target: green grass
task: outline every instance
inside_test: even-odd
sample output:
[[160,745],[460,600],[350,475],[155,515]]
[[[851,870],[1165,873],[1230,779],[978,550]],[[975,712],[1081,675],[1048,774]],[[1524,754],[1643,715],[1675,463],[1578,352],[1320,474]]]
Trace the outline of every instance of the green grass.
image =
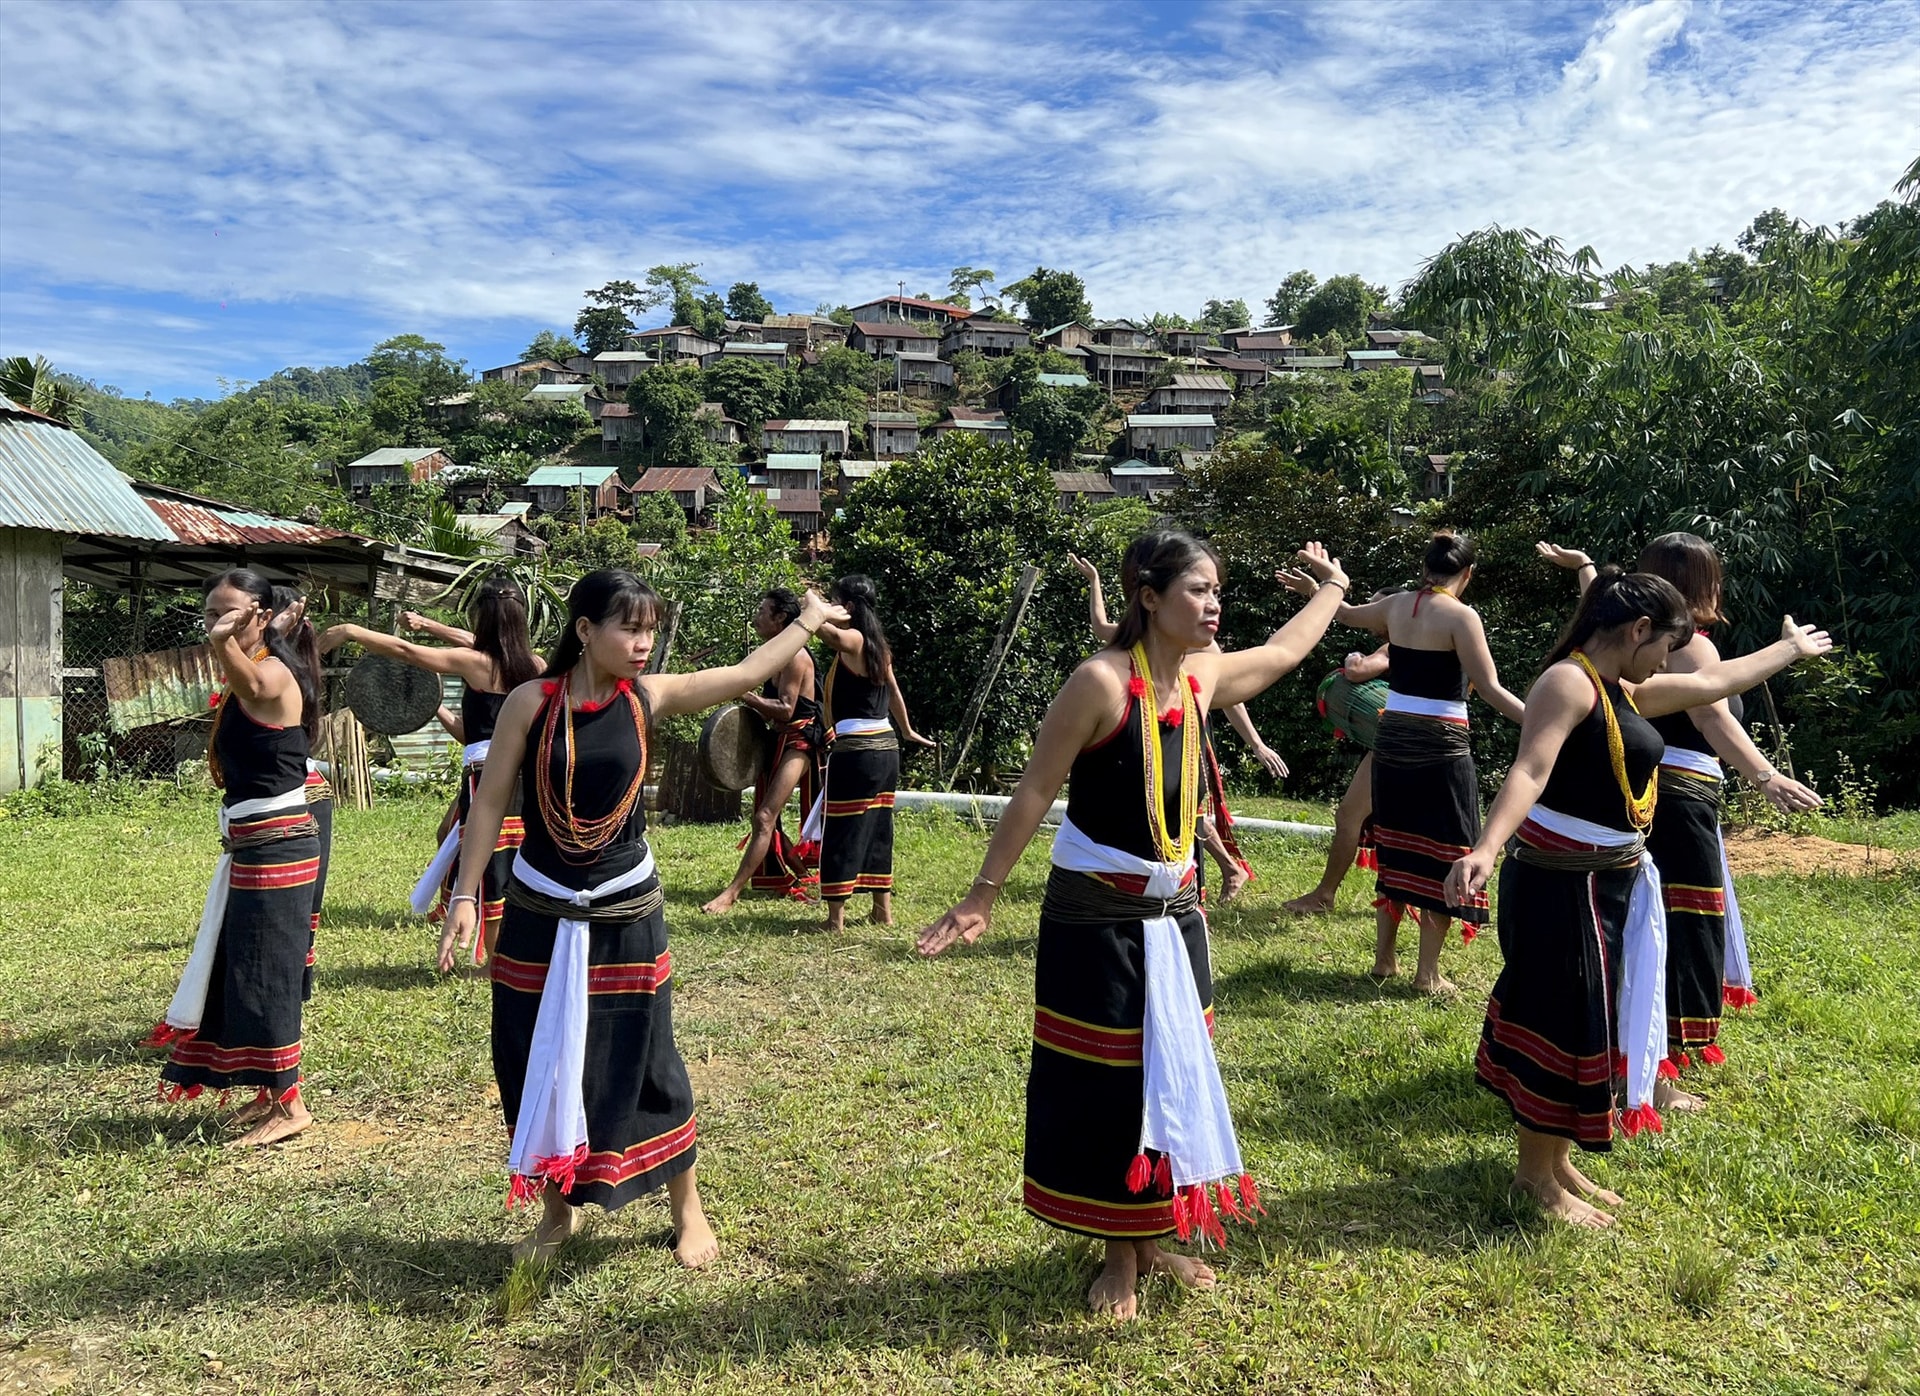
[[1241,1137],[1271,1214],[1255,1232],[1236,1228],[1217,1292],[1192,1295],[1150,1283],[1142,1322],[1122,1330],[1083,1313],[1095,1248],[1027,1220],[1017,1203],[1034,927],[1045,851],[1022,863],[987,942],[930,965],[909,957],[909,934],[966,887],[982,837],[944,818],[900,817],[901,926],[824,939],[806,908],[760,900],[720,923],[695,911],[730,872],[737,829],[670,828],[657,835],[675,941],[678,1036],[700,1097],[702,1186],[725,1250],[710,1273],[680,1273],[665,1249],[665,1204],[651,1198],[597,1224],[550,1272],[510,1270],[506,1248],[528,1223],[503,1211],[505,1135],[490,1093],[486,985],[429,972],[430,932],[403,910],[439,811],[419,801],[341,815],[306,1063],[317,1128],[267,1155],[225,1152],[206,1112],[156,1101],[157,1062],[133,1049],[174,988],[213,856],[208,807],[139,804],[53,821],[0,820],[0,1379],[51,1353],[74,1374],[67,1391],[437,1391],[868,1391],[1896,1392],[1920,1382],[1920,879],[1752,878],[1742,885],[1764,1000],[1726,1031],[1730,1062],[1707,1081],[1712,1110],[1594,1162],[1593,1173],[1628,1196],[1615,1231],[1576,1235],[1509,1199],[1510,1130],[1496,1101],[1472,1083],[1471,1052],[1499,954],[1491,936],[1446,956],[1464,994],[1444,1006],[1369,983],[1370,889],[1353,876],[1334,917],[1277,921],[1276,904],[1318,875],[1318,847],[1249,836],[1260,882],[1214,922],[1220,1054]]

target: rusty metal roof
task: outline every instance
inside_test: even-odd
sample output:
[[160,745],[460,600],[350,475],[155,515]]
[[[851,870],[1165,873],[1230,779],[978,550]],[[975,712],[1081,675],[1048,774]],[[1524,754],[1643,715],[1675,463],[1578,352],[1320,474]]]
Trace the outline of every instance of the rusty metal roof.
[[357,535],[316,525],[247,510],[239,506],[194,495],[148,482],[134,482],[131,488],[171,532],[171,537],[186,545],[215,547],[273,543],[307,544],[340,540],[363,541]]
[[175,535],[143,503],[124,477],[73,429],[0,396],[0,525],[70,534],[171,541]]
[[625,487],[629,493],[645,493],[717,488],[719,481],[716,473],[711,467],[670,467],[656,466],[646,470],[634,484]]

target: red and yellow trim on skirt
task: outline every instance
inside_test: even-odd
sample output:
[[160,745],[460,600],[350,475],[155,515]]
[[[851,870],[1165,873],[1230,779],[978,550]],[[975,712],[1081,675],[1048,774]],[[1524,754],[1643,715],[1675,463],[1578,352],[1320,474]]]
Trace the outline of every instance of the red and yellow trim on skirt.
[[892,874],[872,874],[864,873],[849,881],[820,884],[820,893],[823,899],[840,899],[862,891],[873,892],[892,891],[894,880]]
[[[595,964],[588,967],[588,995],[653,994],[670,981],[673,961],[669,952],[663,951],[656,961]],[[511,991],[538,994],[543,991],[549,968],[548,964],[514,959],[496,952],[490,963],[492,981]]]
[[1615,1074],[1616,1054],[1610,1051],[1578,1056],[1566,1052],[1535,1032],[1506,1020],[1501,1013],[1501,1006],[1498,998],[1490,998],[1486,1017],[1495,1042],[1522,1055],[1550,1074],[1573,1081],[1582,1087],[1607,1084]]
[[318,879],[320,860],[316,857],[285,863],[261,864],[236,863],[231,867],[230,884],[231,891],[281,890],[312,885]]
[[1530,1091],[1503,1067],[1491,1059],[1483,1041],[1476,1053],[1476,1072],[1504,1095],[1517,1116],[1529,1125],[1542,1130],[1566,1133],[1583,1142],[1603,1143],[1611,1141],[1615,1111],[1611,1105],[1603,1112],[1581,1112],[1564,1103],[1549,1100]]
[[1023,1202],[1026,1210],[1043,1220],[1077,1231],[1117,1238],[1150,1238],[1170,1233],[1176,1230],[1172,1198],[1129,1204],[1104,1202],[1055,1191],[1042,1186],[1029,1176],[1023,1180]]
[[1725,916],[1725,894],[1723,888],[1663,882],[1662,889],[1665,908],[1669,912]]
[[181,1039],[173,1048],[171,1058],[174,1064],[227,1074],[243,1070],[256,1070],[275,1073],[299,1068],[303,1045],[299,1042],[279,1048],[253,1047],[221,1047],[195,1035]]
[[589,1152],[573,1173],[575,1183],[593,1183],[615,1186],[660,1167],[694,1147],[697,1133],[695,1119],[691,1117],[684,1124],[651,1139],[637,1143],[622,1152]]
[[[1445,881],[1426,877],[1401,869],[1381,865],[1377,872],[1377,881],[1381,887],[1394,891],[1419,894],[1446,903]],[[1484,910],[1490,908],[1489,894],[1483,890],[1473,894],[1472,907]],[[1381,846],[1388,846],[1383,836],[1380,841]]]
[[1373,833],[1376,847],[1400,850],[1451,864],[1471,852],[1470,847],[1454,845],[1376,823]]
[[843,800],[827,800],[824,810],[825,817],[833,818],[856,817],[877,809],[891,809],[895,807],[895,791],[889,790],[874,796]]
[[[1142,1066],[1143,1030],[1114,1028],[1093,1024],[1036,1005],[1033,1036],[1035,1045],[1099,1065],[1136,1067]],[[1214,1031],[1214,1010],[1209,1005],[1203,1012],[1209,1036]]]

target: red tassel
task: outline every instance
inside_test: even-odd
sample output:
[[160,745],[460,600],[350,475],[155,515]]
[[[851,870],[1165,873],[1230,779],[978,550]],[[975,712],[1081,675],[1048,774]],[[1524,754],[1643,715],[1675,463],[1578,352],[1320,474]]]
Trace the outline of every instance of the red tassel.
[[1710,1043],[1703,1047],[1700,1052],[1703,1062],[1714,1065],[1724,1064],[1726,1058],[1724,1051],[1717,1043]]
[[1221,1246],[1225,1246],[1225,1235],[1223,1226],[1205,1187],[1200,1185],[1191,1185],[1185,1191],[1188,1198],[1192,1230],[1196,1231],[1203,1245],[1210,1241]]
[[522,1174],[517,1173],[512,1176],[506,1205],[509,1211],[531,1203],[543,1188],[544,1184],[541,1180]]
[[559,683],[556,681],[546,681],[541,684],[541,689],[544,696],[551,697],[555,696],[559,690]]
[[1169,727],[1178,728],[1183,725],[1184,715],[1184,706],[1171,709],[1162,719],[1163,723]]
[[1470,921],[1461,921],[1461,937],[1463,946],[1470,946],[1477,937],[1478,933],[1478,925]]
[[1724,985],[1723,990],[1723,1001],[1726,1006],[1739,1010],[1748,1008],[1757,1002],[1758,996],[1750,989],[1735,985]]
[[1144,696],[1146,692],[1146,685],[1144,679],[1135,674],[1129,681],[1129,692],[1132,697],[1137,698]]
[[1162,1154],[1159,1158],[1154,1171],[1154,1184],[1159,1196],[1171,1196],[1173,1192],[1173,1182],[1169,1155]]
[[1654,1133],[1663,1133],[1663,1120],[1651,1103],[1646,1103],[1628,1110],[1621,1117],[1622,1130],[1627,1137],[1632,1138],[1636,1136],[1643,1130],[1649,1130]]
[[1136,1154],[1129,1165],[1126,1177],[1126,1184],[1130,1193],[1137,1194],[1144,1192],[1152,1180],[1153,1165],[1143,1150]]
[[1190,690],[1196,696],[1200,695],[1201,687],[1196,675],[1188,674],[1187,680]]
[[1266,1209],[1262,1206],[1258,1187],[1249,1173],[1243,1173],[1238,1180],[1238,1189],[1242,1205],[1251,1214],[1266,1215]]
[[1184,1243],[1192,1236],[1193,1221],[1190,1215],[1187,1196],[1183,1193],[1176,1193],[1172,1200],[1171,1207],[1177,1238]]
[[1383,909],[1392,910],[1394,924],[1397,928],[1405,918],[1405,906],[1385,896],[1381,896],[1376,898],[1372,904],[1375,909]]
[[820,851],[820,843],[816,840],[807,840],[796,845],[794,849],[794,855],[801,863],[808,863],[817,862]]
[[165,1048],[177,1041],[183,1040],[194,1035],[195,1030],[176,1028],[162,1020],[156,1024],[148,1036],[137,1045],[143,1048]]
[[1626,1077],[1628,1070],[1628,1062],[1625,1054],[1616,1052],[1613,1059],[1612,1070],[1611,1074],[1616,1077]]
[[1660,1061],[1657,1067],[1657,1074],[1660,1078],[1670,1080],[1677,1080],[1679,1075],[1679,1069],[1671,1058],[1665,1058]]
[[1683,1050],[1672,1058],[1676,1063],[1678,1067],[1684,1070],[1692,1067],[1692,1061],[1690,1055]]
[[1347,736],[1343,729],[1337,727],[1333,730],[1333,734],[1336,740],[1342,740]]
[[1248,1220],[1247,1216],[1240,1208],[1231,1183],[1222,1180],[1215,1185],[1219,1211],[1228,1218],[1244,1222]]

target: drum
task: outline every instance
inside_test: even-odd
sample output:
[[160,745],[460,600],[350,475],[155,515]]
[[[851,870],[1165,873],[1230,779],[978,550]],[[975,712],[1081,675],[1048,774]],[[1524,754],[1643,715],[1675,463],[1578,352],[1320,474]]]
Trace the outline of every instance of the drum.
[[391,736],[413,732],[432,721],[444,697],[439,676],[384,656],[366,654],[348,671],[344,701],[368,732]]
[[1341,670],[1335,670],[1323,680],[1316,694],[1316,709],[1335,738],[1350,738],[1363,749],[1370,751],[1374,748],[1381,713],[1387,701],[1388,683],[1384,677],[1356,684],[1347,678]]
[[757,781],[771,735],[769,726],[760,716],[740,704],[729,704],[714,711],[704,723],[699,740],[699,758],[702,772],[711,784],[722,790],[743,791]]

